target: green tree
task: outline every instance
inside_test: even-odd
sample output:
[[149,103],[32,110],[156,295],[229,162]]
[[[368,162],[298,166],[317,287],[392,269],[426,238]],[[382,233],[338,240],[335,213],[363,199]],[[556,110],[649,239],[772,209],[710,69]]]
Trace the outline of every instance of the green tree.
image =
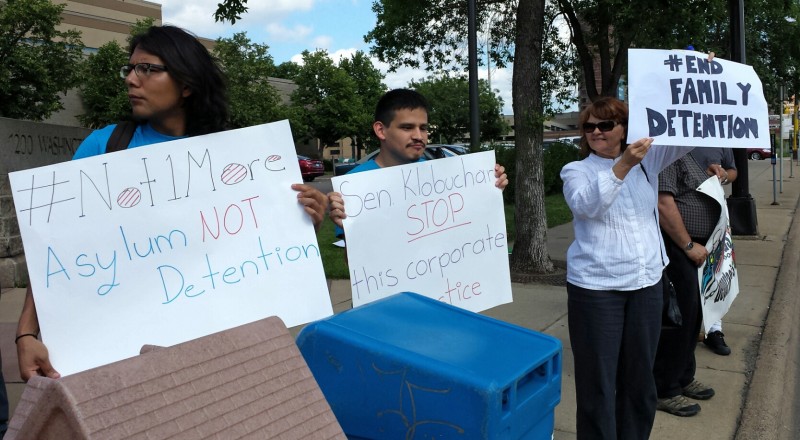
[[[303,51],[303,66],[295,81],[298,87],[292,94],[292,105],[296,113],[300,118],[300,124],[295,129],[295,135],[308,138],[318,138],[321,142],[321,148],[334,143],[357,132],[360,121],[358,117],[359,99],[356,95],[356,85],[354,79],[332,62],[325,50],[320,50],[313,52]],[[300,134],[301,127],[307,130]]]
[[[99,47],[96,53],[90,54],[81,67],[81,81],[79,85],[80,95],[85,112],[77,117],[82,125],[91,128],[98,128],[131,118],[131,109],[124,80],[119,77],[120,68],[129,62],[128,48],[123,48],[115,41],[111,41]],[[152,18],[140,19],[131,27],[130,35],[127,39],[129,44],[133,36],[144,32],[155,22]]]
[[300,72],[302,68],[300,65],[291,61],[287,61],[280,64],[276,66],[274,76],[278,78],[286,79],[290,80],[294,80]]
[[[796,100],[800,98],[800,45],[796,42],[800,41],[800,5],[796,2],[785,2],[781,0],[753,0],[745,3],[745,29],[746,63],[752,65],[762,81],[768,102],[777,104],[780,100],[779,91],[781,85],[786,86],[788,96],[795,95]],[[777,106],[774,111],[780,112]],[[725,53],[723,50],[716,53]]]
[[372,63],[368,56],[362,51],[358,51],[349,58],[342,58],[338,66],[355,82],[355,96],[358,102],[358,106],[354,112],[354,131],[350,134],[355,150],[354,158],[359,156],[362,147],[369,151],[378,148],[379,144],[372,130],[372,125],[374,118],[374,110],[379,99],[386,92],[387,88],[383,81],[384,76]]
[[230,125],[235,128],[255,125],[286,118],[286,111],[281,103],[277,90],[268,82],[268,78],[274,74],[275,68],[273,59],[268,52],[268,46],[251,42],[244,32],[234,34],[232,38],[218,39],[214,51],[215,56],[219,59],[227,77],[230,106]]
[[[460,142],[469,132],[470,117],[469,110],[469,83],[466,77],[459,75],[454,76],[446,73],[437,76],[425,79],[419,82],[411,82],[410,87],[416,90],[426,97],[429,102],[429,123],[431,127],[431,142],[446,143],[453,143]],[[503,120],[501,113],[503,102],[489,88],[487,82],[482,80],[479,84],[479,104],[481,137],[481,141],[489,141],[497,137],[505,131],[506,125]]]
[[[620,78],[627,68],[627,51],[629,47],[664,49],[683,48],[690,44],[698,51],[713,52],[721,58],[731,59],[730,4],[729,0],[709,0],[701,2],[693,0],[641,0],[634,2],[619,0],[558,0],[558,4],[569,21],[573,44],[578,54],[585,84],[593,85],[586,88],[590,100],[600,96],[612,96],[616,94]],[[800,27],[790,19],[800,19],[800,4],[781,0],[749,0],[744,4],[746,63],[752,65],[762,80],[769,101],[776,99],[778,86],[792,84],[797,91],[800,48],[797,44],[786,44],[787,41],[796,41],[800,35]],[[595,77],[595,66],[599,67],[600,78]]]
[[691,37],[702,38],[707,31],[717,28],[719,22],[728,15],[720,16],[720,5],[725,4],[725,0],[710,0],[702,3],[692,0],[674,0],[667,2],[660,0],[641,0],[634,2],[619,0],[557,0],[560,10],[565,16],[582,73],[583,82],[589,100],[593,101],[600,96],[614,96],[618,94],[619,82],[627,66],[627,51],[632,46],[650,48],[685,48]]
[[79,31],[59,31],[55,28],[60,22],[60,15],[65,5],[56,5],[46,0],[8,0],[0,3],[0,116],[10,118],[43,120],[62,108],[61,95],[77,84],[79,67],[83,46]]
[[241,19],[241,14],[246,13],[248,9],[246,6],[247,0],[224,0],[220,3],[218,3],[218,8],[214,13],[215,21],[220,22],[229,21],[234,25],[236,21]]
[[[702,2],[691,0],[674,0],[667,3],[659,0],[642,0],[634,3],[617,0],[559,0],[559,5],[569,19],[574,46],[579,54],[586,84],[596,84],[595,79],[599,80],[601,88],[588,87],[589,99],[602,95],[615,95],[620,77],[627,67],[627,48],[632,47],[663,49],[683,48],[690,44],[698,51],[713,52],[719,57],[731,59],[730,1],[724,0],[710,0]],[[800,4],[781,0],[751,0],[744,4],[746,62],[756,70],[763,84],[768,102],[777,102],[779,85],[788,85],[791,94],[800,91],[800,45],[785,43],[800,39]],[[595,78],[595,65],[600,67],[600,78]],[[647,14],[640,13],[647,9]]]
[[103,45],[83,63],[82,69],[84,80],[80,86],[81,98],[85,112],[77,117],[82,125],[91,128],[98,128],[130,118],[131,108],[124,82],[119,75],[120,67],[128,63],[128,53],[115,40]]

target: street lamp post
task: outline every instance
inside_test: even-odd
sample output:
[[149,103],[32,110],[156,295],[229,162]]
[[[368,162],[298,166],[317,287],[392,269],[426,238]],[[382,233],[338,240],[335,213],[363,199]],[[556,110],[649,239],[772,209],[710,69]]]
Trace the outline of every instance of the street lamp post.
[[[749,175],[746,149],[734,149],[734,158],[738,173],[738,177],[732,184],[732,195],[726,200],[729,211],[731,230],[734,235],[758,235],[758,226],[755,202],[749,191]],[[743,0],[729,0],[730,16],[731,50],[731,59],[736,62],[745,63],[744,26],[744,11]]]
[[470,147],[473,152],[478,150],[480,140],[479,117],[478,69],[477,46],[476,0],[468,0],[468,35],[469,79],[470,117]]

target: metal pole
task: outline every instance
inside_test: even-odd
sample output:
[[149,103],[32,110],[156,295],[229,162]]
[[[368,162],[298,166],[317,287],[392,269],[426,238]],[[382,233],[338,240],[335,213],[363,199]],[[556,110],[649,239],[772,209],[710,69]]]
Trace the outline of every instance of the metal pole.
[[[776,138],[775,134],[771,134],[771,149],[773,154],[770,160],[771,161],[773,178],[773,201],[770,205],[780,205],[777,201],[776,177],[775,156],[774,151],[775,153],[775,138]],[[782,135],[778,134],[778,138]]]
[[[734,149],[734,158],[738,173],[737,179],[732,184],[732,195],[726,200],[729,210],[731,230],[734,235],[758,235],[756,204],[749,191],[749,172],[747,155],[745,149]],[[744,24],[744,0],[729,0],[730,18],[731,52],[731,60],[740,63],[745,63]]]
[[784,144],[782,137],[780,141],[779,156],[778,158],[779,162],[779,191],[782,195],[783,191],[782,185],[783,181],[783,142]]
[[777,201],[776,179],[776,168],[774,164],[773,165],[772,169],[773,179],[773,201],[770,205],[780,205]]
[[490,55],[491,33],[491,22],[487,27],[486,53],[487,57],[487,84],[490,91],[492,90],[491,83],[491,60]]
[[[794,144],[796,136],[797,136],[796,131],[793,131],[792,135],[790,138],[790,145],[792,145]],[[790,156],[790,167],[789,165],[790,171],[790,178],[793,178],[793,168],[792,164],[791,155]],[[790,152],[791,150],[791,146],[790,147]]]
[[476,0],[468,0],[468,40],[469,62],[469,84],[470,106],[470,139],[471,151],[478,151],[480,140],[479,117],[478,69],[477,48],[476,2]]
[[798,130],[797,107],[795,94],[792,97],[792,120],[793,136],[791,137],[790,152],[790,160],[789,164],[790,172],[790,178],[793,178],[793,167],[794,169],[793,156],[796,144],[797,145]]
[[779,193],[783,193],[782,187],[783,177],[783,147],[784,143],[783,138],[785,106],[784,100],[785,98],[785,86],[781,85],[780,88],[780,135],[778,139],[779,143],[778,151],[779,151],[778,159],[779,167]]

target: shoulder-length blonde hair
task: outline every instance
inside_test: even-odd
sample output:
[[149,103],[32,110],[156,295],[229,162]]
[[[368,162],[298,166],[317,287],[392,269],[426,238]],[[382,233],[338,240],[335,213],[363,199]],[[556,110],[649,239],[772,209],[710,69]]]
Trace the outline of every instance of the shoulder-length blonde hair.
[[[612,120],[623,126],[624,132],[623,140],[627,137],[628,108],[626,103],[616,98],[610,97],[602,97],[593,102],[582,111],[579,117],[579,129],[581,133],[580,146],[580,156],[583,158],[594,152],[589,146],[583,126],[592,115],[597,118],[603,120]],[[623,141],[621,148],[621,152],[625,150],[628,144]]]

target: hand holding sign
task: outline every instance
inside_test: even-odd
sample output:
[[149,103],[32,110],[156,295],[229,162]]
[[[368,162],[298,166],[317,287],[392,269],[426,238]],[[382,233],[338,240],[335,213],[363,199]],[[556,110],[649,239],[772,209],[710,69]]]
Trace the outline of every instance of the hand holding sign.
[[708,56],[698,52],[683,50],[663,50],[629,49],[629,75],[630,109],[628,138],[653,137],[656,144],[663,145],[705,146],[714,147],[724,146],[741,148],[756,147],[769,147],[767,106],[761,83],[752,67]]

